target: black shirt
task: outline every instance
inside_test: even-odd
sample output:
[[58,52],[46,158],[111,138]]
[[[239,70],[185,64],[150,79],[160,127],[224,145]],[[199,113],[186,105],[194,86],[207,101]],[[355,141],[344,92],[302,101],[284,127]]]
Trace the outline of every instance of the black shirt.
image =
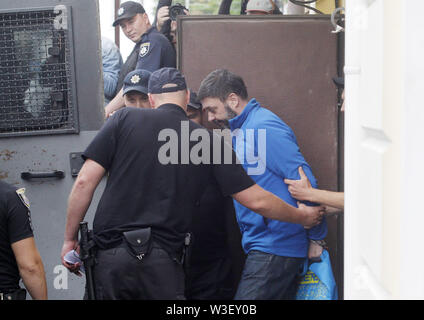
[[206,187],[199,201],[195,202],[196,210],[193,216],[191,231],[193,234],[193,239],[191,261],[192,264],[208,261],[213,261],[219,258],[223,258],[229,256],[228,231],[228,223],[229,219],[225,216],[231,214],[235,215],[233,207],[233,201],[231,197],[225,197],[221,192],[216,180],[212,177]]
[[[235,162],[235,155],[229,144],[221,143],[222,148],[229,148],[234,159],[233,164],[194,164],[190,161],[186,164],[182,164],[198,141],[188,141],[188,151],[183,148],[181,142],[187,140],[194,130],[206,134],[212,142],[212,133],[191,121],[189,121],[183,109],[174,104],[165,104],[155,110],[151,109],[125,108],[116,112],[106,123],[83,154],[83,158],[90,158],[105,168],[109,173],[106,187],[98,205],[93,225],[95,241],[100,248],[108,248],[118,245],[122,240],[122,232],[150,226],[155,240],[171,253],[178,252],[182,247],[185,235],[189,230],[196,203],[202,195],[212,175],[216,180],[221,192],[225,196],[239,192],[255,184],[241,166]],[[171,145],[171,139],[178,141],[177,152],[177,164],[161,164],[159,154]],[[221,155],[227,154],[222,149]],[[164,154],[171,155],[170,151]]]
[[17,264],[11,245],[16,242],[33,236],[33,233],[28,209],[21,200],[16,192],[17,189],[1,181],[0,182],[0,293],[3,290],[18,289],[20,277]]

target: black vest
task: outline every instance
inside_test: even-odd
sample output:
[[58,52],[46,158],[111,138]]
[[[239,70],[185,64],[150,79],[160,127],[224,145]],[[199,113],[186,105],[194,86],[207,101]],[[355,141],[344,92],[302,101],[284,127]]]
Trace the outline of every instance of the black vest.
[[133,50],[126,60],[124,64],[121,68],[119,75],[117,87],[114,96],[119,93],[119,92],[123,86],[123,83],[125,78],[127,74],[134,70],[135,70],[138,60],[139,53],[140,49],[140,46],[142,41],[139,41],[135,46]]

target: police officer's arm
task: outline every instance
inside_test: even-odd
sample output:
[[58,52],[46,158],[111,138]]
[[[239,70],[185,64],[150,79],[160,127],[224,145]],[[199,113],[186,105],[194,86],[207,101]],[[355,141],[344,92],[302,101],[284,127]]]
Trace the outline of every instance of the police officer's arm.
[[47,299],[47,288],[44,267],[39,253],[35,244],[34,237],[31,237],[12,243],[11,246],[15,256],[21,277],[26,288],[33,299],[38,300],[42,300]]
[[299,208],[293,207],[271,193],[265,190],[256,184],[254,185],[250,187],[232,195],[234,199],[244,206],[255,212],[260,214],[267,218],[292,223],[300,224],[307,228],[312,227],[320,223],[323,215],[323,207],[310,207],[299,203]]
[[[312,227],[318,224],[322,219],[324,211],[324,207],[310,207],[299,203],[297,208],[295,208],[273,194],[265,190],[255,183],[248,175],[238,160],[236,155],[232,148],[231,143],[225,141],[220,143],[222,149],[219,154],[223,157],[220,162],[221,164],[213,166],[214,175],[221,189],[222,195],[230,195],[241,204],[251,210],[267,218],[292,223],[300,224],[308,228]],[[231,163],[223,156],[231,153]],[[223,140],[228,138],[221,137],[217,139]]]
[[76,248],[77,246],[79,223],[83,220],[92,200],[93,195],[97,187],[106,171],[101,165],[91,159],[87,159],[84,164],[74,184],[70,195],[68,201],[67,218],[65,230],[64,244],[62,250],[61,256],[62,258],[62,262],[66,267],[71,269],[71,266],[64,261],[64,257],[67,252]]
[[111,100],[109,104],[105,107],[105,117],[108,118],[113,112],[122,108],[125,106],[125,102],[123,96],[123,89],[121,89],[115,97],[115,98]]

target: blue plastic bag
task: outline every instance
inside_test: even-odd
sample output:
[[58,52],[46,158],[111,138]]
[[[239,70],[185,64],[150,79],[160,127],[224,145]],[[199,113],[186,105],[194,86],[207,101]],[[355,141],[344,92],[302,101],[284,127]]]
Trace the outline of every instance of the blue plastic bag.
[[328,251],[324,249],[321,256],[321,262],[315,262],[309,265],[307,259],[305,263],[305,271],[301,278],[296,295],[296,300],[338,300],[337,287],[333,274],[329,255]]

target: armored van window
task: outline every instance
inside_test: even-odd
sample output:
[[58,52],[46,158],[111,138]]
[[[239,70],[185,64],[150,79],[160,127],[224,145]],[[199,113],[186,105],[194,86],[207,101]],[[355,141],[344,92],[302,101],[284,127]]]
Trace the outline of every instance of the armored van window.
[[61,5],[61,10],[53,9],[22,10],[18,12],[6,11],[0,12],[0,136],[33,135],[78,132],[78,119],[76,104],[72,40],[72,31],[70,11]]

